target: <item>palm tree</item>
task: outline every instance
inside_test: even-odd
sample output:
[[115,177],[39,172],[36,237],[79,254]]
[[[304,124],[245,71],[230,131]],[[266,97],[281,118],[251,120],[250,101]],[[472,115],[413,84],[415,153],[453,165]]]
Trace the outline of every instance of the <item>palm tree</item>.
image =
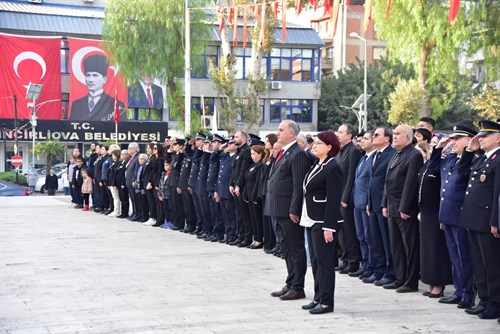
[[46,156],[46,170],[49,171],[52,165],[53,159],[57,156],[63,155],[65,152],[65,146],[57,140],[49,140],[43,143],[37,143],[35,146],[35,153],[40,154]]

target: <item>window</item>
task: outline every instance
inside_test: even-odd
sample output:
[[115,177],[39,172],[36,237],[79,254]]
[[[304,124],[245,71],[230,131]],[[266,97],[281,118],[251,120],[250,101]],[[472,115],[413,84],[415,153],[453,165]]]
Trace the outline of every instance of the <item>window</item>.
[[61,41],[61,48],[60,52],[61,56],[61,73],[64,74],[69,74],[69,49],[67,40],[63,39]]
[[219,48],[215,46],[207,46],[204,51],[202,55],[195,55],[193,58],[193,62],[192,77],[197,78],[208,78],[210,67],[211,62],[217,66],[218,66],[218,58],[219,54],[218,52]]
[[276,48],[271,51],[271,52],[268,58],[270,58],[270,72],[268,77],[272,80],[283,81],[315,81],[320,79],[314,79],[317,77],[312,75],[314,64],[319,58],[319,51],[315,51],[311,49],[300,49]]
[[62,111],[62,119],[68,119],[69,103],[69,93],[62,93],[61,99]]
[[289,100],[283,99],[281,100],[271,100],[270,117],[270,122],[274,123],[278,123],[282,121],[282,120],[291,119],[299,123],[312,123],[312,100]]

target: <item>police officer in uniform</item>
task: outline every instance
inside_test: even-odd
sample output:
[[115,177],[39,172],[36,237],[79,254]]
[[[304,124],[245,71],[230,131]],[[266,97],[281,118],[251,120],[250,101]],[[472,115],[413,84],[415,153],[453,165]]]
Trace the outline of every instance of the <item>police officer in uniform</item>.
[[[474,154],[467,154],[463,157],[463,152],[470,142],[471,138],[478,134],[476,130],[457,124],[453,129],[453,134],[448,138],[441,139],[437,146],[433,149],[428,168],[430,172],[439,170],[441,177],[440,206],[439,215],[440,228],[444,231],[445,240],[452,268],[452,274],[455,291],[451,296],[439,299],[439,303],[456,304],[460,308],[466,308],[474,306],[475,294],[473,290],[473,277],[472,262],[470,255],[467,230],[459,226],[460,213],[469,179],[471,166],[474,158]],[[451,143],[453,152],[442,159],[443,149]]]
[[195,189],[195,193],[198,198],[202,220],[203,230],[203,234],[198,235],[198,238],[209,239],[211,235],[213,227],[210,212],[208,198],[208,194],[206,190],[209,162],[210,154],[211,154],[210,150],[211,136],[208,136],[203,142],[202,148],[203,152],[199,165],[199,171],[196,183]]
[[237,148],[234,141],[234,137],[230,137],[228,142],[224,145],[224,152],[221,157],[216,190],[214,197],[220,204],[225,228],[225,238],[219,242],[224,242],[227,244],[236,240],[237,226],[237,220],[234,200],[229,190],[233,163]]
[[181,189],[181,194],[184,211],[186,219],[186,226],[182,232],[187,233],[194,234],[196,229],[197,222],[197,218],[194,204],[193,199],[191,194],[188,190],[188,183],[192,166],[192,162],[193,158],[195,152],[191,149],[194,144],[194,140],[188,142],[185,146],[185,151],[179,178],[178,189]]
[[472,154],[480,148],[484,151],[484,155],[475,162],[472,166],[470,178],[465,197],[460,218],[460,225],[468,230],[471,255],[476,285],[480,301],[477,307],[468,308],[464,311],[469,314],[477,315],[482,319],[495,319],[500,318],[500,239],[498,228],[498,207],[497,200],[500,193],[500,124],[492,121],[482,120],[480,124],[480,131],[477,136],[472,139],[468,147],[463,153],[462,158]]
[[209,240],[213,242],[223,241],[224,237],[224,224],[221,213],[220,202],[216,200],[214,196],[216,189],[222,151],[220,150],[220,146],[225,143],[225,139],[218,134],[214,134],[210,145],[212,152],[209,159],[209,164],[206,189],[208,194],[210,213],[213,225],[212,234]]
[[192,160],[190,173],[188,181],[188,192],[192,195],[193,203],[195,210],[197,220],[196,225],[196,229],[195,234],[199,235],[203,234],[203,228],[201,210],[200,204],[198,198],[195,193],[196,183],[198,178],[200,162],[203,155],[203,142],[207,137],[201,133],[197,133],[195,137],[195,144],[196,148]]

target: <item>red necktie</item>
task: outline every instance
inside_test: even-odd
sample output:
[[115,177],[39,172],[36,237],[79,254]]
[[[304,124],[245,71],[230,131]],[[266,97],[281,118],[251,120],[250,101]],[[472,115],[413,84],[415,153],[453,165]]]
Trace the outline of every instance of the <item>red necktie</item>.
[[284,151],[285,150],[281,149],[277,157],[276,162],[276,163],[280,160],[283,155]]
[[151,89],[149,88],[147,88],[147,96],[149,107],[152,108],[153,106],[153,102],[151,93]]

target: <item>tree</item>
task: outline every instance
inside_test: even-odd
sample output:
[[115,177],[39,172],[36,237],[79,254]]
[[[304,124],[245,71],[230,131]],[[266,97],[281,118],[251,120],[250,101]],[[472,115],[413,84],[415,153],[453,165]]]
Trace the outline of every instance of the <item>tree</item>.
[[[318,103],[318,130],[335,129],[345,121],[357,125],[357,119],[353,111],[340,106],[350,107],[363,92],[364,67],[362,62],[357,65],[351,64],[346,68],[345,72],[339,71],[335,77],[323,79],[321,83],[321,90],[322,94]],[[368,102],[368,128],[373,128],[379,125],[387,123],[387,117],[390,106],[387,99],[389,95],[394,89],[400,79],[409,79],[413,77],[415,73],[411,65],[406,65],[398,61],[390,61],[383,59],[377,64],[373,63],[368,66],[367,76],[368,86],[368,93],[372,95]]]
[[42,143],[36,143],[34,150],[36,154],[42,155],[46,157],[46,170],[48,171],[51,167],[53,161],[55,157],[64,155],[65,151],[65,146],[57,140],[49,140]]
[[[105,44],[113,59],[119,66],[119,70],[126,80],[133,82],[138,80],[143,76],[153,76],[166,83],[171,114],[178,118],[182,119],[184,110],[182,83],[177,78],[184,76],[185,30],[185,1],[159,0],[152,1],[148,0],[109,0],[106,5],[103,33],[104,40],[110,41]],[[191,54],[200,54],[208,34],[208,26],[203,22],[204,10],[191,10]],[[208,4],[209,0],[190,0],[190,7],[199,8]]]
[[427,97],[427,92],[419,84],[419,82],[413,79],[409,80],[401,79],[398,83],[394,92],[389,95],[389,102],[391,106],[389,113],[388,122],[393,125],[406,124],[411,126],[416,124],[425,106],[425,101]]
[[[232,10],[234,17],[230,23],[221,29],[221,54],[217,67],[211,62],[210,77],[217,91],[226,97],[226,102],[221,109],[222,118],[228,120],[224,127],[231,133],[236,129],[236,117],[241,110],[243,119],[248,128],[253,127],[253,131],[257,131],[260,124],[261,112],[259,101],[260,96],[265,92],[267,83],[265,75],[262,71],[262,62],[266,54],[270,52],[274,44],[274,36],[275,30],[278,26],[278,21],[274,16],[272,7],[266,0],[237,0],[232,3],[233,7],[227,11]],[[233,30],[238,25],[240,17],[245,22],[244,16],[251,19],[252,15],[254,20],[248,27],[251,44],[251,59],[253,67],[247,74],[247,88],[242,92],[236,90],[236,71],[234,59],[228,34],[228,28]],[[228,15],[223,10],[218,15]]]
[[474,110],[479,111],[478,115],[480,119],[486,119],[495,121],[500,118],[500,93],[494,86],[490,85],[485,85],[479,92],[472,97],[471,103]]
[[[379,37],[387,41],[390,56],[403,62],[416,64],[418,69],[418,82],[423,89],[427,89],[429,83],[441,80],[445,77],[452,80],[454,75],[458,75],[457,51],[464,43],[472,32],[467,29],[462,10],[460,15],[452,24],[448,24],[447,20],[449,5],[449,1],[433,0],[408,0],[406,1],[393,1],[389,20],[386,19],[386,1],[375,1],[373,9],[375,26]],[[424,116],[431,116],[431,105],[430,100],[426,98],[424,107],[420,113]]]

